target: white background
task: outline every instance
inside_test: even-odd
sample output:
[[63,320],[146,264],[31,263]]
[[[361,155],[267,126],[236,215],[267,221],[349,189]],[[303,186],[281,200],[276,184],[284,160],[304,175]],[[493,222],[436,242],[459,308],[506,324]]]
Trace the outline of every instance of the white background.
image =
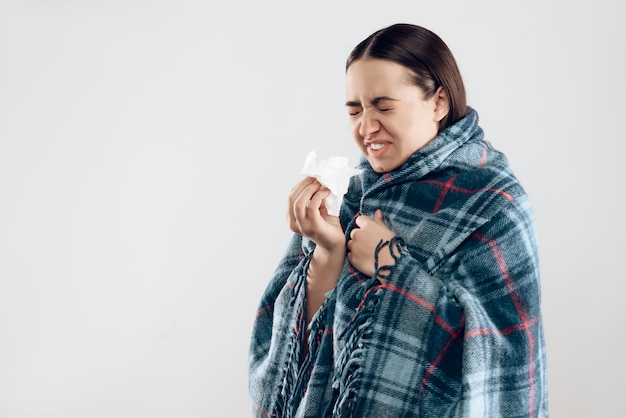
[[317,147],[319,156],[346,155],[355,163],[358,155],[350,137],[344,105],[344,62],[351,48],[378,28],[397,22],[417,23],[438,33],[454,52],[467,85],[469,104],[478,110],[488,140],[505,152],[535,206],[542,264],[543,304],[548,350],[550,409],[553,417],[623,417],[625,303],[624,242],[625,150],[626,31],[618,1],[540,2],[425,2],[415,1],[219,2],[183,0],[0,1],[0,418],[249,417],[246,367],[249,336],[258,301],[290,235],[283,217],[287,195],[309,150]]

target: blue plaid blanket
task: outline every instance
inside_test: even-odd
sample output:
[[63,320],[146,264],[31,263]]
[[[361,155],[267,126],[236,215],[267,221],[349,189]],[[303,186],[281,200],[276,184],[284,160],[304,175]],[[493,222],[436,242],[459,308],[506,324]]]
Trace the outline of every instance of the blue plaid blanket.
[[385,270],[385,279],[367,278],[346,262],[336,285],[311,321],[307,339],[306,308],[306,273],[315,244],[295,234],[263,294],[254,324],[249,354],[249,389],[254,417],[394,417],[547,417],[546,355],[540,307],[540,290],[538,257],[532,212],[528,197],[511,170],[505,156],[485,140],[475,109],[469,109],[467,116],[445,130],[392,173],[376,174],[364,158],[360,161],[361,175],[353,177],[339,216],[348,238],[357,215],[371,215],[380,207],[385,222],[398,237],[392,242],[397,258],[394,266]]

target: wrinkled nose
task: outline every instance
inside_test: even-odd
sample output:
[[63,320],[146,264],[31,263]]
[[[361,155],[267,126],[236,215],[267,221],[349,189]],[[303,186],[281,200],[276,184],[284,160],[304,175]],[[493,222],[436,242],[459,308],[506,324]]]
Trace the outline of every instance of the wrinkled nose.
[[361,137],[366,138],[370,136],[376,132],[380,130],[380,124],[378,120],[369,112],[364,112],[361,121],[359,128],[359,133]]

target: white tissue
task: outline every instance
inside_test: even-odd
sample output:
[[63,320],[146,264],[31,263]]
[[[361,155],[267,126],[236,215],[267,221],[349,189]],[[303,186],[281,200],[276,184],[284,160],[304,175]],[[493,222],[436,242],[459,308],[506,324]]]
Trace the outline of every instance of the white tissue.
[[327,160],[323,160],[317,163],[316,158],[316,151],[312,150],[306,157],[304,165],[301,170],[301,174],[315,178],[324,186],[330,190],[330,194],[325,200],[327,211],[331,216],[338,216],[343,197],[348,188],[350,178],[360,173],[360,169],[348,166],[348,158],[344,157],[331,157]]

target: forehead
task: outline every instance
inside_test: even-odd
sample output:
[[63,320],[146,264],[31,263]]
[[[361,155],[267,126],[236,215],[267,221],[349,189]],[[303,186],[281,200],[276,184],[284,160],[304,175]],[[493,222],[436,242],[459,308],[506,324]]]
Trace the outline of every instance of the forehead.
[[355,95],[376,95],[405,88],[411,86],[410,79],[410,71],[405,67],[392,61],[376,59],[360,59],[351,64],[346,73],[346,93],[348,96]]

